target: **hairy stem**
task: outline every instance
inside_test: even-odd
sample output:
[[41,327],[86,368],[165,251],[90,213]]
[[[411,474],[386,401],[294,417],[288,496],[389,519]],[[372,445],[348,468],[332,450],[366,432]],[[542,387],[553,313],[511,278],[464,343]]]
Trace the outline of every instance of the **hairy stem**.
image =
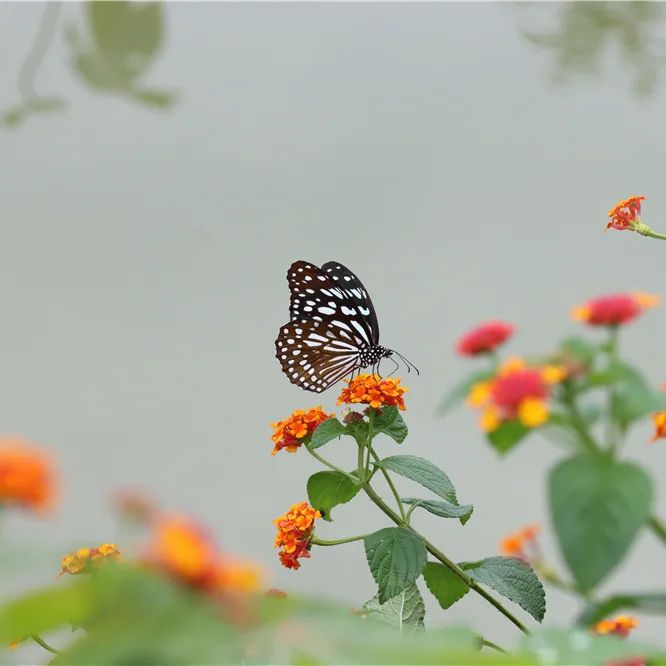
[[311,543],[315,545],[322,546],[334,546],[361,540],[365,539],[369,534],[364,534],[351,537],[333,540],[323,540],[313,536]]

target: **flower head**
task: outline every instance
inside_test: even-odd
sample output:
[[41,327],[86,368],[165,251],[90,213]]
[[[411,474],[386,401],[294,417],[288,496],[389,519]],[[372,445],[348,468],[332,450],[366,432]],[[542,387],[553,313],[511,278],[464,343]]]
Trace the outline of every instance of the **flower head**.
[[640,223],[641,205],[641,201],[645,200],[646,196],[634,196],[621,201],[608,212],[610,220],[606,228],[613,228],[619,230],[634,230]]
[[322,515],[305,501],[301,503],[292,505],[288,512],[273,521],[277,528],[277,533],[274,546],[281,549],[278,554],[282,564],[287,568],[294,569],[300,568],[299,558],[310,558],[310,550],[315,520]]
[[540,552],[536,536],[540,530],[539,525],[529,525],[516,532],[505,537],[500,543],[500,550],[501,554],[507,557],[514,557],[522,560],[528,563],[540,560]]
[[492,351],[505,342],[514,334],[514,327],[507,323],[500,321],[489,321],[478,326],[468,332],[460,338],[457,344],[457,351],[460,355],[469,356],[474,356]]
[[655,431],[651,441],[653,442],[661,438],[666,438],[666,411],[654,413],[652,417],[654,423]]
[[408,389],[400,385],[400,379],[386,378],[382,379],[373,374],[362,374],[347,381],[347,387],[343,388],[336,404],[355,404],[360,403],[367,404],[376,409],[385,406],[395,406],[402,410],[406,409],[403,396]]
[[0,440],[0,507],[4,504],[14,504],[34,510],[42,510],[49,507],[53,503],[55,495],[55,486],[53,465],[49,457],[43,452],[32,447],[19,438],[5,438]]
[[561,381],[567,376],[563,367],[550,365],[540,366],[528,366],[520,357],[507,360],[500,368],[495,376],[488,380],[475,384],[470,391],[467,401],[470,406],[481,409],[480,426],[486,432],[493,432],[505,421],[517,419],[526,427],[532,428],[540,426],[548,420],[549,416],[548,400],[550,396],[552,385]]
[[333,416],[333,414],[326,414],[319,406],[306,411],[302,410],[295,410],[291,416],[284,420],[272,424],[274,431],[272,438],[274,445],[272,456],[284,448],[291,453],[295,452],[320,424]]
[[116,560],[120,559],[120,553],[116,545],[111,543],[104,543],[99,546],[92,548],[82,548],[63,557],[61,563],[61,570],[59,575],[67,574],[74,575],[84,573],[88,573],[93,569],[110,560]]
[[597,623],[594,628],[595,632],[599,634],[610,634],[622,637],[627,637],[632,629],[638,626],[638,620],[631,616],[619,615],[612,619],[606,619]]
[[571,315],[575,319],[593,326],[613,326],[626,324],[635,319],[647,309],[657,306],[660,301],[660,296],[639,292],[634,293],[625,293],[608,295],[593,299],[584,304],[573,309]]

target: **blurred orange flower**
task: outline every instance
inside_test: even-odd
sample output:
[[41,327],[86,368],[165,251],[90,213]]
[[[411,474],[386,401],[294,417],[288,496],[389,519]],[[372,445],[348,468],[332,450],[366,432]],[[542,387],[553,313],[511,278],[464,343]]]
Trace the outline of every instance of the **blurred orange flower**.
[[638,626],[638,620],[631,616],[619,615],[612,619],[606,619],[597,623],[594,628],[595,632],[599,634],[610,634],[622,637],[628,636],[632,629]]
[[404,393],[409,390],[405,387],[400,386],[400,379],[387,378],[382,379],[375,375],[367,374],[362,374],[347,381],[348,386],[342,389],[336,404],[355,404],[360,403],[367,404],[376,409],[382,406],[395,406],[402,410],[406,409],[403,397]]
[[277,528],[277,533],[274,546],[281,549],[278,554],[282,564],[287,568],[294,569],[300,568],[299,558],[310,558],[310,549],[315,519],[320,518],[321,514],[306,502],[301,503],[292,505],[288,512],[273,521]]
[[275,445],[271,455],[275,455],[280,450],[285,449],[291,453],[295,452],[320,424],[335,415],[327,414],[322,410],[321,405],[306,411],[302,410],[295,410],[289,418],[272,424],[274,431],[272,439]]
[[640,220],[641,206],[641,201],[646,200],[645,196],[634,196],[619,202],[607,213],[611,221],[607,224],[607,228],[613,228],[619,230],[633,230]]
[[115,544],[106,543],[94,548],[82,548],[62,558],[59,576],[66,573],[72,575],[90,572],[93,567],[97,567],[102,563],[109,560],[116,560],[120,559],[120,552]]
[[666,438],[666,411],[654,413],[652,417],[654,423],[655,431],[651,440],[653,442],[661,438]]
[[634,320],[646,310],[657,306],[661,300],[659,296],[642,292],[613,294],[593,299],[582,305],[578,306],[572,310],[571,314],[574,319],[592,326],[614,326],[626,324]]
[[14,504],[34,510],[43,510],[51,506],[55,499],[55,491],[54,468],[50,458],[46,453],[33,447],[21,439],[13,437],[0,439],[0,507],[4,504]]
[[520,530],[505,537],[500,543],[500,550],[501,554],[507,557],[514,557],[522,560],[528,563],[540,560],[540,552],[536,536],[540,530],[540,525],[533,524],[525,527]]

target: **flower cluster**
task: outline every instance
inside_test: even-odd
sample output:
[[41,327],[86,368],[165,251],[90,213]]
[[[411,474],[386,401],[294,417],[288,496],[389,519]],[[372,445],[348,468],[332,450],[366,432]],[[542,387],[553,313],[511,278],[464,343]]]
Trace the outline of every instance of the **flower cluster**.
[[315,518],[320,518],[321,514],[306,502],[292,505],[288,512],[273,521],[277,528],[275,547],[281,549],[278,554],[283,566],[292,569],[300,568],[299,558],[309,558]]
[[641,201],[645,200],[646,196],[634,196],[621,201],[608,212],[610,220],[606,228],[613,228],[617,230],[634,230],[636,226],[640,223],[641,205]]
[[551,386],[565,379],[567,373],[562,367],[552,365],[528,366],[522,358],[511,358],[502,364],[495,376],[488,380],[477,383],[473,386],[467,399],[468,405],[482,410],[480,421],[480,426],[484,432],[494,432],[503,422],[517,419],[526,427],[532,428],[540,426],[548,420],[549,416],[548,400],[550,396]]
[[626,324],[634,320],[647,309],[657,306],[661,300],[658,296],[641,292],[631,293],[612,294],[593,299],[582,305],[572,309],[572,317],[577,320],[593,326],[616,326]]
[[609,634],[616,635],[622,637],[628,636],[631,630],[638,626],[638,620],[631,616],[619,615],[612,619],[606,619],[597,623],[594,628],[595,632],[602,635]]
[[500,321],[490,321],[480,325],[468,332],[460,338],[456,346],[457,351],[460,355],[467,356],[475,356],[492,351],[505,342],[514,334],[514,327],[507,323]]
[[82,548],[62,558],[60,575],[67,574],[74,575],[84,573],[88,573],[93,569],[110,560],[116,560],[120,559],[120,553],[116,545],[111,543],[103,543],[97,547],[91,548]]
[[290,453],[295,452],[320,424],[333,416],[332,414],[326,414],[319,406],[306,411],[302,410],[295,410],[291,416],[284,420],[272,424],[274,431],[272,438],[274,445],[272,455],[285,448]]
[[500,550],[501,554],[507,557],[514,557],[522,560],[527,563],[539,561],[541,557],[539,546],[536,537],[541,528],[537,525],[529,525],[516,532],[509,535],[500,541]]
[[43,452],[33,448],[18,438],[5,438],[0,441],[0,506],[7,504],[13,504],[34,510],[43,510],[51,505],[55,496],[55,487],[53,466],[47,455]]
[[408,389],[400,385],[400,379],[386,378],[382,379],[373,374],[361,374],[355,378],[347,380],[348,386],[343,388],[336,404],[367,404],[376,409],[385,406],[395,406],[402,410],[406,409],[403,396]]
[[653,414],[653,419],[655,430],[651,441],[653,442],[661,438],[666,438],[666,411],[656,412],[658,413]]
[[166,516],[159,519],[153,526],[151,540],[145,552],[144,560],[147,564],[174,579],[192,587],[210,592],[244,592],[257,590],[260,580],[259,570],[255,565],[235,560],[219,553],[211,536],[202,526],[188,518],[179,516]]

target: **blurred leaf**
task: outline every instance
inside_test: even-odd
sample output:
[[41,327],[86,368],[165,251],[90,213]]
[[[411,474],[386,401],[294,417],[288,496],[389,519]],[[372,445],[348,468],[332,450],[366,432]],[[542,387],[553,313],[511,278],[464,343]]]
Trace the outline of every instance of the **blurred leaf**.
[[65,107],[65,103],[63,99],[59,97],[33,97],[26,104],[26,106],[31,112],[42,113],[57,111],[62,109]]
[[346,433],[345,427],[335,417],[331,417],[320,424],[314,431],[310,442],[308,446],[313,449],[319,448],[330,441],[339,437]]
[[411,505],[416,505],[437,516],[447,518],[460,518],[463,525],[467,522],[473,513],[473,505],[458,505],[442,500],[430,500],[414,498],[402,498],[403,503]]
[[425,606],[417,585],[413,584],[404,590],[398,595],[389,599],[381,605],[377,595],[363,605],[363,609],[367,615],[384,623],[398,628],[400,632],[412,634],[424,628]]
[[525,427],[521,422],[516,419],[505,421],[496,429],[486,435],[488,440],[496,451],[502,454],[506,453],[512,449],[529,434],[534,429]]
[[321,512],[324,519],[330,521],[330,510],[336,506],[350,501],[360,491],[360,486],[356,485],[345,475],[336,471],[323,471],[311,475],[307,483],[307,491],[310,504]]
[[399,455],[386,458],[377,463],[380,467],[394,472],[418,483],[441,497],[454,504],[458,503],[454,486],[446,474],[438,467],[424,458],[408,455]]
[[666,592],[656,592],[652,593],[627,593],[614,595],[606,599],[600,600],[587,606],[581,615],[577,618],[577,623],[586,626],[590,626],[620,610],[635,610],[646,613],[666,615]]
[[590,590],[603,580],[624,557],[641,527],[646,523],[653,497],[651,478],[640,468],[633,463],[613,461],[606,457],[582,455],[564,461],[551,470],[549,478],[549,497],[552,520],[564,558],[578,585],[584,590]]
[[426,562],[426,548],[421,538],[409,529],[398,527],[396,528],[385,528],[365,537],[364,542],[368,563],[373,577],[378,585],[378,601],[383,604],[387,600],[397,595],[414,583],[421,573]]
[[460,563],[461,568],[473,579],[492,588],[510,600],[516,603],[539,622],[543,620],[546,609],[545,593],[542,583],[529,565],[519,559],[496,556],[487,558],[478,562],[466,563]]
[[446,567],[442,564],[433,562],[428,562],[425,566],[423,573],[424,579],[429,590],[437,600],[442,609],[447,609],[467,594],[469,588],[465,582],[461,580]]
[[24,121],[26,117],[26,111],[24,107],[13,107],[3,113],[2,118],[2,123],[9,127],[13,127],[18,125]]
[[375,432],[381,432],[387,435],[400,444],[406,439],[408,432],[407,427],[397,407],[393,406],[387,406],[382,408],[381,414],[373,419],[373,425]]
[[571,336],[562,341],[560,347],[563,352],[573,357],[578,361],[585,364],[590,364],[594,359],[599,350],[598,345],[594,344],[583,338],[578,336]]
[[133,89],[132,92],[133,97],[138,101],[153,107],[162,108],[167,108],[173,105],[177,99],[177,95],[174,91],[142,89]]
[[493,376],[492,371],[481,371],[472,374],[457,383],[444,397],[437,410],[441,416],[448,414],[452,409],[463,403],[472,388],[475,384],[486,380]]

